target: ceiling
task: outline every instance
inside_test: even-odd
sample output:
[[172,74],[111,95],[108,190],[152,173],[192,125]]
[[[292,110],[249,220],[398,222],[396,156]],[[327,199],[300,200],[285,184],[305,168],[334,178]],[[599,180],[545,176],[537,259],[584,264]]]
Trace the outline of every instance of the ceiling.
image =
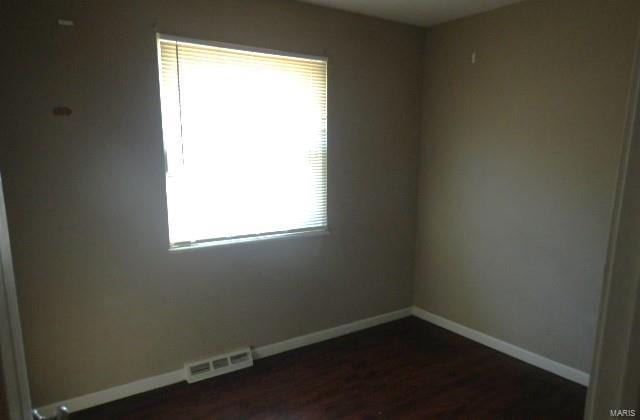
[[521,1],[522,0],[301,0],[308,3],[354,12],[386,19],[425,27],[494,9]]

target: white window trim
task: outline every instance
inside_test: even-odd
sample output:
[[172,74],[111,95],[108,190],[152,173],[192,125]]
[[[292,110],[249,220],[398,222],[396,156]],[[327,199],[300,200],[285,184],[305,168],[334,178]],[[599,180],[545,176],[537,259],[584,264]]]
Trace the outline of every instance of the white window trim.
[[195,242],[172,244],[169,249],[170,252],[182,252],[190,250],[212,247],[226,246],[244,243],[249,243],[270,240],[277,240],[299,238],[309,237],[326,236],[330,234],[328,227],[326,228],[316,228],[308,230],[296,232],[280,232],[265,234],[259,234],[245,237],[205,240]]
[[252,52],[283,56],[288,57],[308,59],[322,61],[328,63],[328,56],[322,56],[298,53],[274,49],[263,48],[250,46],[239,44],[214,41],[204,40],[180,36],[170,35],[162,33],[156,33],[156,42],[159,39],[189,43],[200,45],[206,45],[216,47],[232,49]]
[[[326,203],[327,209],[326,216],[326,222],[324,226],[300,231],[285,231],[269,233],[263,233],[239,237],[206,239],[192,242],[176,243],[169,242],[169,253],[179,253],[191,250],[213,247],[218,247],[269,240],[277,240],[310,237],[326,236],[330,235],[328,210],[329,206],[328,188],[327,190]],[[239,44],[215,41],[205,40],[156,32],[156,46],[160,39],[167,40],[232,49],[290,57],[323,61],[328,64],[330,57],[317,55],[297,53],[288,51],[273,49],[256,47]],[[325,181],[328,187],[329,180],[328,143],[327,137],[326,150],[326,177]],[[166,152],[163,155],[165,166],[165,179],[168,174],[168,166]],[[160,54],[157,50],[157,60],[160,64]]]

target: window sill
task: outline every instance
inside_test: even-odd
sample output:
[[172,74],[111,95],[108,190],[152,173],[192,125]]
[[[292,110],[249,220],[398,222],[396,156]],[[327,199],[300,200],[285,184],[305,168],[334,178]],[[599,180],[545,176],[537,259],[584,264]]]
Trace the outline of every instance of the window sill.
[[176,245],[171,245],[169,249],[170,252],[182,252],[201,248],[227,246],[244,243],[272,240],[306,237],[325,236],[330,234],[328,228],[318,228],[320,229],[298,232],[287,232],[268,234],[257,236],[216,240],[198,242]]

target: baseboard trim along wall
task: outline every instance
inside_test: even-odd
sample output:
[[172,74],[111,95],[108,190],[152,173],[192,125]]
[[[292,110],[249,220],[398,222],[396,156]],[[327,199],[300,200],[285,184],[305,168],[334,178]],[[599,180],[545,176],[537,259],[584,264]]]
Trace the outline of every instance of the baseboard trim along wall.
[[[75,412],[166,386],[185,381],[184,368],[174,371],[106,389],[44,406],[38,409],[41,414],[49,416],[54,415],[57,407],[64,404],[71,412]],[[410,316],[412,312],[412,307],[402,309],[330,328],[271,344],[254,348],[252,351],[254,359],[260,359],[348,334],[361,330]]]
[[[413,315],[423,320],[443,328],[530,364],[582,385],[588,386],[589,380],[589,374],[544,357],[426,311],[414,306],[345,324],[268,345],[257,347],[252,350],[254,359],[264,358],[298,348],[317,343]],[[180,369],[174,371],[106,389],[100,391],[47,405],[38,409],[40,413],[49,416],[54,414],[57,406],[65,405],[71,412],[75,412],[180,382],[185,381],[184,370]]]
[[588,386],[589,380],[589,374],[519,347],[447,319],[414,306],[411,311],[412,315],[474,341],[515,358],[537,367],[582,385]]

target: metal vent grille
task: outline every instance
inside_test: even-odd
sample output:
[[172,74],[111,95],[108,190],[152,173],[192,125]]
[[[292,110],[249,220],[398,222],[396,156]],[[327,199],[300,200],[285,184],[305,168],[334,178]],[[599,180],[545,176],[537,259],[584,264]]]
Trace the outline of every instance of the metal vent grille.
[[245,368],[249,367],[253,365],[253,360],[252,353],[249,347],[244,348],[211,357],[211,358],[191,363],[185,364],[185,373],[187,382],[191,383]]

